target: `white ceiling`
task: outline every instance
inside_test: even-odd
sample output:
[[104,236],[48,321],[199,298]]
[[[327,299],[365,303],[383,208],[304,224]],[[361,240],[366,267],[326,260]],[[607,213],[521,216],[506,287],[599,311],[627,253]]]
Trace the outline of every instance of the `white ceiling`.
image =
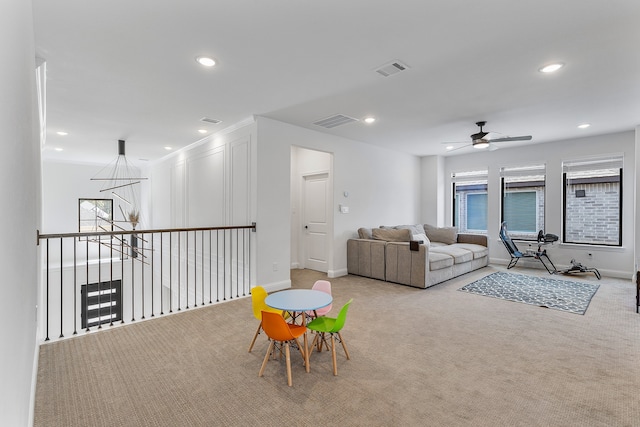
[[[42,158],[107,163],[117,155],[117,139],[126,139],[128,158],[153,160],[168,154],[163,146],[181,148],[201,139],[202,116],[223,121],[207,127],[211,134],[257,115],[417,155],[446,154],[444,141],[468,141],[477,120],[489,121],[485,129],[513,136],[532,134],[534,143],[628,130],[640,124],[640,0],[545,0],[527,1],[501,0],[394,0],[245,0],[223,1],[201,0],[160,1],[142,0],[33,0],[37,55],[47,62],[47,142]],[[326,130],[311,123],[336,113],[360,119],[373,114],[379,120],[371,126],[360,121]],[[380,76],[375,69],[396,59],[411,67],[391,77]],[[551,76],[538,72],[539,67],[554,61],[564,62],[567,66]],[[208,70],[194,62],[197,55],[211,55],[219,64]],[[584,131],[576,128],[583,121],[593,125]],[[60,129],[70,134],[63,137],[56,134]]]

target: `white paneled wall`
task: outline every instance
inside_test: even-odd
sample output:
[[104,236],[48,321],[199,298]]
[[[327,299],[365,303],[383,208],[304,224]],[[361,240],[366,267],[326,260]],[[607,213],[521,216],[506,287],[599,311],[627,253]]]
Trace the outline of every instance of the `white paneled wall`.
[[[255,126],[249,123],[230,132],[214,135],[151,164],[150,168],[151,180],[151,205],[152,229],[235,226],[249,225],[254,221],[251,209],[251,198],[254,191],[255,181],[251,167],[252,140],[255,140]],[[227,272],[220,274],[231,276],[231,270],[248,268],[248,259],[255,265],[255,233],[251,232],[242,245],[242,250],[227,241],[216,243],[220,248],[221,257],[225,252],[232,257]],[[196,245],[193,249],[189,248],[189,257],[193,260],[199,257],[200,245]],[[249,277],[249,270],[244,271],[241,277]],[[222,258],[217,261],[222,265],[226,265]]]
[[187,218],[186,226],[190,227],[228,225],[227,212],[230,208],[226,188],[226,153],[229,147],[225,146],[212,148],[202,153],[187,158],[185,172]]

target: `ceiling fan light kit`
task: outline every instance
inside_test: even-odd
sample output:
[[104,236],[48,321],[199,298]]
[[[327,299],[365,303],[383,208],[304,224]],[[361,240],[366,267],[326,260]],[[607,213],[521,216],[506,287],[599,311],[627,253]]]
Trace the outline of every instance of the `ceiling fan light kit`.
[[473,141],[473,148],[480,149],[484,149],[489,147],[489,141],[484,139],[477,139]]

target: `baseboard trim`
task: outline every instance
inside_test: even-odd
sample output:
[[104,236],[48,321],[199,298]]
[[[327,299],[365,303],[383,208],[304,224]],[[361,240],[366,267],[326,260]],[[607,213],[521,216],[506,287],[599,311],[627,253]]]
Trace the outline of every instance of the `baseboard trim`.
[[[634,272],[617,270],[605,269],[598,268],[599,273],[604,277],[608,277],[633,280]],[[517,264],[523,267],[536,269],[545,270],[541,263],[537,261],[526,260],[522,260]],[[501,265],[505,266],[509,264],[509,260],[499,259],[491,259],[489,265],[493,264],[496,265]],[[567,269],[571,267],[571,265],[562,265],[554,263],[559,271]],[[561,276],[570,277],[575,274],[566,274]],[[588,273],[580,273],[574,275],[578,277],[583,274],[590,274]],[[514,270],[511,271],[517,272],[517,266]],[[591,267],[589,264],[587,267]]]
[[327,274],[329,278],[335,278],[344,276],[348,275],[348,271],[346,268],[342,268],[344,269],[330,270],[327,273]]
[[40,336],[40,331],[39,327],[36,327],[34,353],[33,359],[32,374],[30,397],[29,408],[29,426],[33,426],[35,418],[35,402],[37,382],[39,359],[40,342],[43,340]]

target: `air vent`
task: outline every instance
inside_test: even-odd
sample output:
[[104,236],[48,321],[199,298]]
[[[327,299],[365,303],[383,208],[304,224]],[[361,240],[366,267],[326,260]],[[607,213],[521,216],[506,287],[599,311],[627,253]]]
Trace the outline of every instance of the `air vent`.
[[313,122],[313,124],[329,129],[349,123],[356,121],[358,121],[358,119],[343,115],[337,114],[332,116]]
[[382,66],[375,70],[376,72],[385,77],[389,77],[389,76],[397,74],[409,68],[408,66],[398,61],[394,61],[390,63]]
[[199,120],[206,123],[207,123],[216,125],[222,122],[221,120],[213,119],[205,117],[204,117]]

